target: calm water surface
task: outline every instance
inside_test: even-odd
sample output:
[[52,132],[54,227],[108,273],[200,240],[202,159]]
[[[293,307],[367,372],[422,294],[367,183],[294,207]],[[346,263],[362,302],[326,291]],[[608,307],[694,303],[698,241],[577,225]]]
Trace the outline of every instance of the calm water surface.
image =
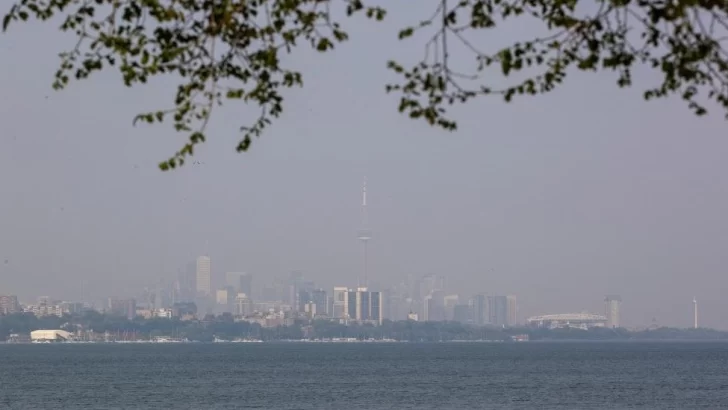
[[698,343],[524,343],[520,344],[225,344],[91,345],[0,345],[0,409],[246,409],[295,410],[472,409],[728,409],[728,344]]

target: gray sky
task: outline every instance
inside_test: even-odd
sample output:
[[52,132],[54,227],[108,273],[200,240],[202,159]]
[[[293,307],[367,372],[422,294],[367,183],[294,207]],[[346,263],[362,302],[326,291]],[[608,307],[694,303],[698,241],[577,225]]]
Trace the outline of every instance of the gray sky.
[[[136,295],[140,287],[172,275],[209,246],[213,275],[219,280],[228,269],[253,272],[257,286],[296,269],[321,283],[353,285],[361,264],[361,248],[356,239],[362,178],[369,178],[370,218],[374,234],[370,247],[370,277],[384,282],[410,274],[445,274],[453,291],[467,297],[477,292],[517,294],[522,316],[585,310],[601,312],[604,294],[622,294],[624,324],[649,324],[654,316],[663,325],[690,326],[693,295],[699,298],[702,324],[726,329],[726,287],[728,183],[726,124],[719,112],[708,118],[695,118],[678,99],[644,104],[640,90],[617,90],[610,74],[573,75],[567,85],[552,94],[507,105],[495,99],[477,101],[456,111],[460,132],[449,134],[396,114],[397,100],[382,90],[391,77],[384,67],[389,57],[411,62],[421,54],[420,42],[396,43],[396,28],[428,14],[407,19],[397,1],[387,23],[374,28],[362,18],[348,22],[353,39],[329,55],[301,52],[294,63],[304,72],[306,88],[287,93],[286,115],[254,144],[250,153],[236,155],[237,129],[250,109],[236,104],[215,113],[210,139],[195,158],[205,163],[170,173],[159,172],[156,164],[176,151],[185,139],[167,127],[131,127],[134,113],[169,106],[172,81],[157,81],[144,88],[125,89],[115,73],[102,74],[57,94],[50,86],[57,64],[56,52],[72,45],[72,38],[59,36],[52,25],[15,26],[0,42],[0,123],[0,187],[0,251],[8,263],[0,266],[0,293],[17,294],[26,299],[41,295],[77,300],[82,279],[99,295]],[[648,72],[636,78],[656,82]]]

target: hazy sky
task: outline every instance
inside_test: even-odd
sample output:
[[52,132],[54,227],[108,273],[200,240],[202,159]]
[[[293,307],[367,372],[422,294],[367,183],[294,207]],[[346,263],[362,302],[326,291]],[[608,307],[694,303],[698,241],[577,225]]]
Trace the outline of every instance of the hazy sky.
[[[238,128],[251,109],[238,104],[216,112],[208,140],[195,157],[205,164],[163,174],[156,165],[181,147],[186,137],[166,127],[131,127],[134,113],[169,106],[172,81],[157,81],[144,88],[124,89],[116,73],[99,75],[57,94],[50,86],[58,61],[55,53],[72,45],[74,39],[58,35],[54,26],[37,24],[16,27],[0,38],[0,187],[0,256],[8,262],[0,266],[0,293],[18,294],[25,300],[41,295],[78,300],[83,279],[98,296],[137,296],[141,287],[172,276],[209,246],[213,275],[218,282],[228,270],[253,272],[256,287],[295,269],[322,283],[354,286],[361,264],[361,248],[356,239],[362,179],[369,179],[370,219],[374,234],[370,247],[370,277],[386,283],[410,274],[438,273],[447,276],[452,291],[468,298],[474,292],[517,294],[522,316],[588,310],[601,313],[604,294],[621,294],[625,325],[649,324],[654,316],[663,325],[690,326],[693,295],[699,299],[702,324],[727,329],[726,273],[728,229],[727,124],[720,114],[696,119],[679,100],[644,103],[639,90],[617,90],[612,74],[575,75],[556,93],[506,105],[495,99],[478,101],[456,111],[460,129],[456,134],[433,129],[396,113],[397,99],[384,93],[383,85],[392,78],[384,66],[389,57],[412,62],[421,54],[423,38],[404,44],[396,42],[396,28],[429,15],[405,16],[403,0],[394,3],[387,23],[374,27],[363,19],[349,20],[352,40],[329,55],[298,53],[294,62],[304,72],[306,88],[287,93],[286,115],[244,154],[235,154]],[[650,74],[636,77],[655,84]]]

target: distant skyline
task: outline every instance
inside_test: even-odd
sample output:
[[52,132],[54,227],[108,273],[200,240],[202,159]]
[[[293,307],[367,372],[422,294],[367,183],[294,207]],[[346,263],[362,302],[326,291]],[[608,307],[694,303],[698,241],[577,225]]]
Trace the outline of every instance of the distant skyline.
[[[449,134],[409,120],[396,112],[397,101],[384,93],[383,86],[391,77],[384,64],[393,55],[415,60],[422,51],[393,41],[398,28],[413,21],[404,3],[392,5],[389,18],[375,29],[365,20],[349,19],[352,40],[328,56],[300,50],[296,56],[306,87],[286,94],[288,111],[244,155],[233,152],[239,136],[233,132],[255,108],[232,104],[214,113],[209,141],[195,151],[197,163],[169,173],[159,172],[156,164],[180,148],[186,137],[165,126],[131,126],[131,118],[140,111],[168,106],[173,80],[156,82],[144,88],[126,89],[115,74],[100,74],[59,94],[50,89],[59,50],[73,46],[53,25],[20,25],[0,43],[0,60],[22,62],[0,66],[0,119],[3,129],[0,135],[0,253],[0,294],[13,293],[25,300],[42,295],[78,300],[84,293],[127,297],[163,278],[171,279],[190,262],[209,251],[214,281],[221,281],[226,271],[245,271],[255,276],[256,286],[297,270],[319,283],[353,286],[361,269],[360,216],[361,180],[366,177],[376,199],[368,205],[369,217],[376,222],[376,239],[369,243],[368,269],[370,281],[385,282],[414,274],[436,273],[448,277],[448,288],[466,297],[476,293],[517,294],[521,315],[587,311],[603,314],[605,295],[620,294],[623,325],[649,324],[654,317],[662,325],[692,327],[694,296],[700,302],[700,325],[728,330],[727,268],[728,264],[728,175],[726,123],[718,111],[706,118],[695,118],[679,99],[644,103],[639,89],[618,90],[611,74],[574,74],[563,88],[552,94],[505,104],[495,99],[478,101],[455,111],[460,130]],[[638,70],[634,75],[650,84],[649,73]]]

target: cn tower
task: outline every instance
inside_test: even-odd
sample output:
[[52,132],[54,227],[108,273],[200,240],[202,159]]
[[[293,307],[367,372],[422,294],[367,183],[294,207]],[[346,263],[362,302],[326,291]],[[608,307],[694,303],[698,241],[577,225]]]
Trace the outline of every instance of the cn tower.
[[362,199],[361,210],[362,218],[360,230],[358,232],[358,239],[363,243],[363,282],[360,277],[358,281],[358,287],[368,287],[368,242],[372,237],[372,233],[369,225],[367,207],[367,181],[365,177],[362,189]]

